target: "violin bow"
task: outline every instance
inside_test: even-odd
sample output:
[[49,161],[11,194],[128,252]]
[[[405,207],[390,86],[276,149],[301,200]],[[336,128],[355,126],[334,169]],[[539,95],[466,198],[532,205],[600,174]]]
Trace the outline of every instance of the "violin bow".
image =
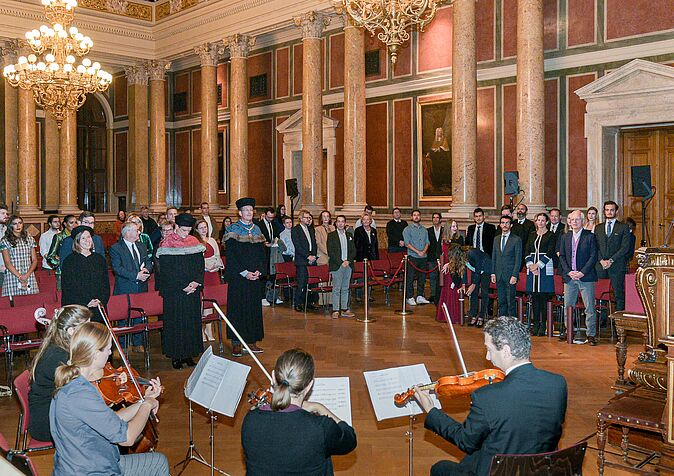
[[217,303],[213,302],[214,309],[217,311],[221,318],[232,331],[248,352],[249,354],[254,360],[258,366],[267,377],[273,386],[273,381],[271,376],[261,363],[255,354],[244,340],[240,335],[236,329],[228,319],[221,309]]
[[446,303],[443,302],[442,305],[443,311],[447,320],[448,325],[452,335],[453,340],[458,357],[464,376],[468,376],[468,372],[466,368],[465,364],[460,347],[451,319]]

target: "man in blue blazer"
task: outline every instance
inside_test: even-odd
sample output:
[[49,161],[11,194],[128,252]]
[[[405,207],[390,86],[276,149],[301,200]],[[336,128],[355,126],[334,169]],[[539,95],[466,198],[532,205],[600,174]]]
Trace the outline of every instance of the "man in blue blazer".
[[498,311],[499,315],[517,316],[517,305],[515,300],[516,294],[516,285],[521,267],[522,261],[523,241],[511,230],[513,221],[511,217],[507,216],[501,216],[500,221],[501,234],[497,235],[494,239],[492,253],[492,263],[493,269],[491,275],[491,282],[497,285],[498,303]]
[[123,226],[121,239],[111,247],[109,253],[110,255],[111,267],[115,276],[113,295],[142,293],[148,291],[148,281],[152,267],[152,261],[148,256],[147,249],[145,245],[138,240],[139,234],[138,227],[133,223],[128,222]]
[[440,461],[431,468],[430,476],[468,475],[488,476],[493,456],[497,454],[529,454],[556,451],[562,431],[567,405],[567,385],[564,377],[534,367],[530,361],[531,342],[528,327],[513,317],[502,316],[489,321],[484,328],[484,342],[487,349],[487,358],[507,375],[503,381],[482,387],[472,393],[470,412],[462,424],[435,407],[427,391],[416,390],[415,396],[423,410],[428,413],[425,420],[425,427],[452,443],[468,455],[460,462]]
[[[580,291],[585,308],[587,335],[587,341],[592,345],[597,345],[596,336],[596,325],[594,299],[595,284],[597,280],[596,266],[598,257],[598,248],[595,234],[583,228],[584,214],[579,210],[575,210],[568,217],[571,230],[562,236],[559,246],[559,270],[564,282],[564,304],[566,308],[575,306]],[[560,339],[564,339],[565,335],[560,335]]]

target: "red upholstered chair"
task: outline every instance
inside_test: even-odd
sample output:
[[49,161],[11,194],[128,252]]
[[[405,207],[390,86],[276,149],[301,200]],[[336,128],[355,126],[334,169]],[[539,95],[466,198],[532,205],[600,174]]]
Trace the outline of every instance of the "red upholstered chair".
[[28,395],[30,390],[30,372],[25,369],[14,381],[14,387],[21,410],[19,417],[17,432],[16,449],[27,453],[53,449],[54,447],[53,442],[46,442],[37,440],[31,437],[28,432],[28,428],[30,421],[30,416]]
[[568,476],[582,476],[582,467],[588,441],[582,441],[570,447],[552,452],[521,455],[505,455],[497,454],[492,459],[489,476],[509,476],[516,475],[539,476],[561,475]]
[[220,272],[205,272],[204,275],[204,287],[218,285],[222,284],[221,283],[220,276]]
[[[42,303],[37,305],[16,307],[3,310],[0,314],[0,329],[3,339],[3,345],[0,352],[5,354],[7,386],[11,387],[14,357],[14,353],[18,351],[27,351],[38,348],[43,341],[36,335],[41,328],[35,319],[34,315],[36,308],[43,307]],[[26,352],[26,358],[29,356]]]
[[163,300],[158,291],[149,291],[144,293],[128,294],[129,301],[128,308],[130,317],[138,317],[142,318],[142,324],[137,325],[142,327],[144,346],[145,350],[144,354],[146,369],[150,364],[150,351],[149,353],[150,342],[149,335],[150,331],[159,330],[163,329],[163,321],[159,320],[155,321],[149,321],[149,316],[159,316],[163,315]]
[[[326,293],[332,293],[332,287],[330,284],[331,278],[329,272],[329,268],[327,264],[323,265],[315,266],[307,266],[308,276],[308,281],[305,296],[304,308],[306,309],[308,302],[308,298],[309,292]],[[362,270],[362,263],[360,263],[361,267]]]
[[0,449],[8,463],[17,468],[15,472],[14,471],[10,472],[9,468],[1,467],[0,468],[3,473],[20,475],[25,474],[32,476],[38,476],[38,473],[33,463],[28,456],[28,454],[19,450],[10,448],[8,441],[2,433],[0,433]]
[[525,307],[526,309],[527,321],[528,325],[531,325],[531,313],[532,313],[530,296],[527,294],[526,285],[527,273],[522,271],[519,274],[518,280],[516,286],[516,298],[518,318],[520,322],[524,322]]
[[625,276],[625,311],[630,313],[646,315],[646,313],[636,287],[636,277],[635,273],[630,273]]
[[[228,284],[218,284],[220,285],[204,287],[202,295],[202,323],[216,322],[218,328],[219,350],[220,354],[224,353],[224,348],[222,334],[222,320],[214,307],[214,303],[217,303],[220,308],[225,312],[227,304],[227,300]],[[213,312],[209,315],[203,316],[203,310],[211,308]]]
[[[296,267],[294,262],[283,262],[275,264],[276,273],[274,281],[274,286],[280,288],[278,289],[286,288],[291,290],[291,299],[295,298],[292,290],[296,285]],[[293,307],[295,304],[293,301]]]

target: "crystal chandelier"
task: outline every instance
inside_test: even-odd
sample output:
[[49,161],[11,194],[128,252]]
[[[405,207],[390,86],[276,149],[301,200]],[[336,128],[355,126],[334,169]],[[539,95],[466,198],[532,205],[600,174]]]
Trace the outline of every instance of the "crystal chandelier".
[[392,63],[396,63],[399,48],[411,38],[407,28],[415,25],[421,32],[432,21],[436,13],[437,5],[446,0],[333,0],[335,7],[339,13],[345,12],[356,25],[364,28],[374,35],[388,47]]
[[[93,45],[92,40],[78,31],[77,27],[71,26],[74,16],[74,10],[77,5],[76,0],[42,0],[46,16],[51,26],[43,25],[37,30],[28,31],[25,35],[26,40],[32,51],[28,56],[21,56],[16,64],[4,67],[3,75],[12,86],[32,91],[36,103],[55,117],[59,128],[68,114],[76,112],[85,102],[87,94],[107,90],[112,80],[112,76],[100,68],[100,64],[85,57]],[[76,64],[77,57],[81,58],[80,64]]]

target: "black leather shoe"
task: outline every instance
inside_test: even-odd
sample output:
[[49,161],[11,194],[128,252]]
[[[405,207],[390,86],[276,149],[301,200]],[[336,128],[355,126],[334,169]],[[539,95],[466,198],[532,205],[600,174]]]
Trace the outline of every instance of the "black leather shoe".
[[587,340],[590,345],[593,346],[599,345],[595,337],[593,336],[588,336]]
[[173,359],[172,362],[172,367],[177,370],[181,369],[182,367],[182,361],[178,359]]
[[319,307],[313,304],[308,304],[307,307],[308,311],[309,310],[315,311],[319,309]]
[[184,360],[180,361],[190,367],[194,367],[196,364],[191,357],[186,359],[182,359]]
[[295,306],[294,310],[297,312],[305,312],[304,308],[302,307],[304,306]]

